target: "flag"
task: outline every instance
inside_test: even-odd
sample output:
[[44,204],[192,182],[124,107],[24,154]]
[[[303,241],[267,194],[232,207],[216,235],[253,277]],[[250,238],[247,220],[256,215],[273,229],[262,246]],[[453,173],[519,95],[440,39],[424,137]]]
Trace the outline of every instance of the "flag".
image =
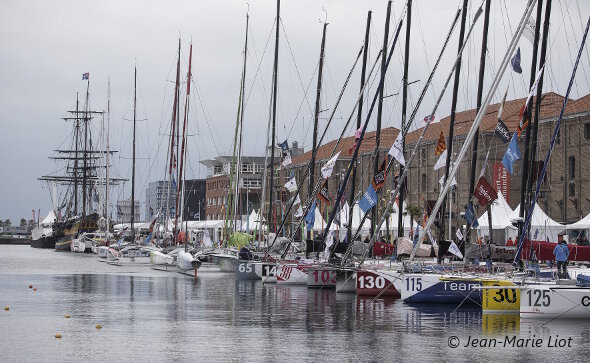
[[85,72],[87,73],[83,73],[82,76],[82,80],[89,80],[89,72]]
[[458,247],[455,243],[456,242],[451,242],[450,247],[449,245],[448,251],[456,256],[461,259],[463,259],[463,255]]
[[478,200],[479,205],[483,207],[491,203],[496,200],[498,196],[496,192],[490,183],[482,176],[478,181],[473,194]]
[[405,160],[403,150],[403,136],[401,130],[388,153],[393,157],[403,166],[405,166]]
[[521,55],[520,51],[520,47],[519,46],[516,53],[511,60],[511,66],[514,71],[519,74],[522,74],[522,69],[520,65]]
[[446,164],[447,153],[447,149],[445,149],[442,153],[437,161],[434,166],[434,170],[437,170],[445,166]]
[[144,242],[144,244],[146,247],[149,243],[152,237],[152,232],[149,232],[149,233]]
[[[445,182],[445,176],[443,175],[439,181],[439,183],[441,186],[441,193],[444,186]],[[457,184],[456,178],[454,176],[451,183],[451,187],[456,186]]]
[[291,192],[297,190],[297,186],[295,176],[288,181],[287,182],[284,186],[285,188]]
[[372,184],[370,184],[366,192],[360,200],[359,202],[359,206],[363,212],[363,213],[367,213],[367,211],[368,211],[377,204],[378,198],[375,190]]
[[348,149],[348,152],[349,156],[352,155],[352,154],[356,147],[361,136],[363,127],[360,127],[359,129],[355,131],[355,141],[353,145]]
[[529,113],[527,107],[531,98],[532,98],[536,90],[539,81],[544,69],[544,65],[538,70],[534,84],[532,85],[526,101],[520,111],[519,115],[521,119],[517,128],[519,138],[522,131],[528,126],[529,118]]
[[387,157],[386,155],[378,171],[373,178],[372,183],[375,190],[379,190],[380,188],[384,186],[386,179],[386,171]]
[[510,140],[510,132],[505,124],[499,119],[498,118],[497,124],[495,130],[495,135],[499,137],[503,143],[508,143]]
[[437,242],[432,236],[430,228],[427,232],[428,235],[431,243],[434,248],[437,248],[438,244],[437,246]]
[[438,156],[442,154],[446,149],[446,144],[444,134],[445,133],[441,130],[438,142],[436,146],[435,153],[436,156]]
[[300,204],[297,210],[294,215],[297,218],[301,218],[299,217],[303,216],[303,210],[301,206]]
[[325,244],[324,256],[327,258],[329,257],[330,252],[330,248],[333,244],[334,237],[333,234],[334,233],[333,231],[329,231],[327,237],[326,235]]
[[458,230],[457,228],[456,235],[459,240],[463,240],[464,236],[460,227]]
[[292,164],[292,160],[291,156],[289,152],[288,151],[282,162],[282,166],[287,166],[291,164]]
[[301,204],[301,200],[300,199],[299,194],[297,194],[291,199],[295,199],[293,201],[293,206],[300,204]]
[[282,152],[287,152],[288,150],[288,140],[286,139],[285,141],[279,144],[280,148],[281,148]]
[[424,122],[426,123],[430,121],[431,122],[433,122],[435,119],[436,118],[435,115],[431,115],[424,117]]
[[315,219],[315,213],[317,200],[314,200],[309,211],[308,212],[305,218],[306,226],[307,231],[309,231],[313,228]]
[[149,229],[151,235],[151,232],[153,232],[154,227],[159,216],[160,211],[158,211],[158,212],[150,224]]
[[318,196],[322,201],[329,205],[330,203],[331,205],[331,197],[329,193],[328,184],[328,180],[326,179],[323,184],[319,191]]
[[465,212],[463,217],[467,222],[470,227],[470,228],[474,229],[479,227],[479,224],[475,215],[475,212],[473,208],[473,205],[470,201],[466,207]]
[[530,17],[525,25],[522,35],[532,43],[530,44],[534,44],[534,37],[536,26],[536,22],[534,18]]
[[513,165],[514,161],[519,160],[521,157],[517,141],[517,133],[515,132],[503,158],[502,163],[505,168],[513,175]]
[[359,129],[355,131],[355,139],[360,139],[362,132],[362,127],[359,128]]
[[335,165],[336,161],[340,154],[340,152],[339,152],[331,158],[321,169],[321,173],[323,178],[326,179],[332,175],[333,169]]

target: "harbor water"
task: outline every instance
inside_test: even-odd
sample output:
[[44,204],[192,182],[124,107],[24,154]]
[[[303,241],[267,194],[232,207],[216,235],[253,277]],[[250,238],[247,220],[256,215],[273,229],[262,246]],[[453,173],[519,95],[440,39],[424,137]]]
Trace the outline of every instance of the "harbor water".
[[198,271],[197,278],[178,273],[155,270],[148,265],[111,266],[91,254],[78,254],[35,249],[25,246],[0,246],[0,304],[9,308],[0,317],[0,362],[149,361],[397,361],[404,360],[427,361],[489,361],[493,360],[546,361],[586,361],[590,353],[590,321],[525,321],[514,315],[483,315],[479,306],[409,305],[398,299],[377,299],[300,286],[263,285],[261,281],[236,281],[233,274],[220,272],[217,266],[204,264]]

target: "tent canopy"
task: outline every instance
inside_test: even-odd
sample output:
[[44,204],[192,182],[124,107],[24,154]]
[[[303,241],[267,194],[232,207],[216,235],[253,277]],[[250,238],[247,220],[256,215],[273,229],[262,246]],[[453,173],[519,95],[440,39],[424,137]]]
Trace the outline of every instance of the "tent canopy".
[[[493,202],[491,206],[492,220],[492,229],[504,229],[512,226],[511,219],[510,221],[511,216],[514,212],[510,207],[501,193],[499,193],[497,199]],[[479,229],[489,229],[488,216],[487,210],[478,220],[479,225]]]

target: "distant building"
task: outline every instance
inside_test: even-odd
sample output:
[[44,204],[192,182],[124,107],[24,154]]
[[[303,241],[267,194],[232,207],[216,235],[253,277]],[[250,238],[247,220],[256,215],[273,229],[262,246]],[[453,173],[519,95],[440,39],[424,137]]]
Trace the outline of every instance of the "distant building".
[[[159,212],[158,221],[164,223],[166,216],[166,208],[168,208],[170,218],[175,218],[177,189],[174,182],[170,187],[169,191],[169,181],[155,181],[149,183],[146,192],[144,214],[146,222],[150,220]],[[205,207],[205,179],[193,179],[185,181],[185,189],[184,214],[185,220],[198,220],[203,219]]]
[[[117,209],[117,221],[120,223],[131,223],[131,200],[119,200],[116,205]],[[134,222],[140,222],[140,202],[137,200],[135,200],[134,207]]]
[[[223,220],[226,212],[225,208],[229,192],[231,167],[232,163],[232,156],[219,156],[210,160],[202,160],[201,163],[207,167],[206,190],[206,207],[205,212],[207,220]],[[264,172],[264,157],[250,156],[243,156],[241,159],[238,186],[239,184],[238,218],[249,213],[254,209],[259,209],[260,205],[262,182],[262,176]]]

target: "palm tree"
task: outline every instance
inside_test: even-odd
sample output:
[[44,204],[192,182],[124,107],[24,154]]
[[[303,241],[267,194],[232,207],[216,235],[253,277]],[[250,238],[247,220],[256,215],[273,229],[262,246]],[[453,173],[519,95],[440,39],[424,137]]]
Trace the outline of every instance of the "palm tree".
[[411,219],[410,222],[411,226],[410,230],[413,230],[413,227],[414,219],[418,219],[418,220],[422,218],[422,214],[420,208],[416,206],[407,204],[404,214],[405,215],[410,215]]

